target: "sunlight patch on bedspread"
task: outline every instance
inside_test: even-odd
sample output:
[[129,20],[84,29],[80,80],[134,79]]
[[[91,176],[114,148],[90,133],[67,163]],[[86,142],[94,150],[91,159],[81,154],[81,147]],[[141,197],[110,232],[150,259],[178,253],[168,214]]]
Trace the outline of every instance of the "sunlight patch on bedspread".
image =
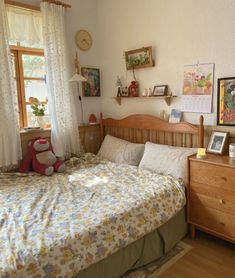
[[0,277],[31,277],[35,278],[63,277],[70,278],[81,270],[113,253],[152,231],[167,221],[185,205],[185,196],[183,187],[178,181],[169,176],[164,176],[129,165],[118,165],[110,162],[100,161],[95,157],[88,154],[79,160],[76,166],[72,161],[68,162],[66,172],[48,177],[35,174],[25,175],[10,174],[6,175],[0,175]]

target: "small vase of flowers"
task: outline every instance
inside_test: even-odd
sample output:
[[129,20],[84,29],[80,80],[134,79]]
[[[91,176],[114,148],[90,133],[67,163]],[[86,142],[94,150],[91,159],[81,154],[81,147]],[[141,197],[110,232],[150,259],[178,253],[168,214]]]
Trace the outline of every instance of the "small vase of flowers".
[[29,99],[30,106],[32,110],[32,112],[36,119],[36,125],[40,127],[40,128],[44,128],[45,124],[44,119],[46,107],[47,101],[41,102],[37,99],[37,98],[31,97]]

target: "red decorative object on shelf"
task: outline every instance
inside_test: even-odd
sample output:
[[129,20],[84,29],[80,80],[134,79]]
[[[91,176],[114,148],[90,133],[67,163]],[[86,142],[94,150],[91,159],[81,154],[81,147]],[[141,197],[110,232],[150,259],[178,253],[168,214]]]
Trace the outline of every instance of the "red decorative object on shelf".
[[89,124],[96,124],[97,123],[97,119],[95,115],[93,114],[92,113],[89,117]]
[[131,85],[129,87],[129,96],[132,97],[138,97],[138,85],[137,81],[131,81]]

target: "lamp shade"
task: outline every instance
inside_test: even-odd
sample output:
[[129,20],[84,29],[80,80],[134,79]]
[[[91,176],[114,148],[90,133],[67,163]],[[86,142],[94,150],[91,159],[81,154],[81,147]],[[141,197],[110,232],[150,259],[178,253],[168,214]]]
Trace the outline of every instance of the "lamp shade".
[[71,82],[83,82],[88,80],[81,75],[81,74],[76,73],[71,77],[72,78],[68,80]]

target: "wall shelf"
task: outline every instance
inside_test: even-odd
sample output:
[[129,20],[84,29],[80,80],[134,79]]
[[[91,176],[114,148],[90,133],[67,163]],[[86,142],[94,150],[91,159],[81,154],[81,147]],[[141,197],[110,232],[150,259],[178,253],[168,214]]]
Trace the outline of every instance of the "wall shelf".
[[154,96],[146,97],[148,96],[144,97],[143,96],[135,97],[113,97],[113,100],[114,98],[119,105],[123,104],[122,103],[122,100],[125,99],[164,99],[167,105],[170,106],[173,98],[178,97],[176,96],[169,95],[167,96]]

